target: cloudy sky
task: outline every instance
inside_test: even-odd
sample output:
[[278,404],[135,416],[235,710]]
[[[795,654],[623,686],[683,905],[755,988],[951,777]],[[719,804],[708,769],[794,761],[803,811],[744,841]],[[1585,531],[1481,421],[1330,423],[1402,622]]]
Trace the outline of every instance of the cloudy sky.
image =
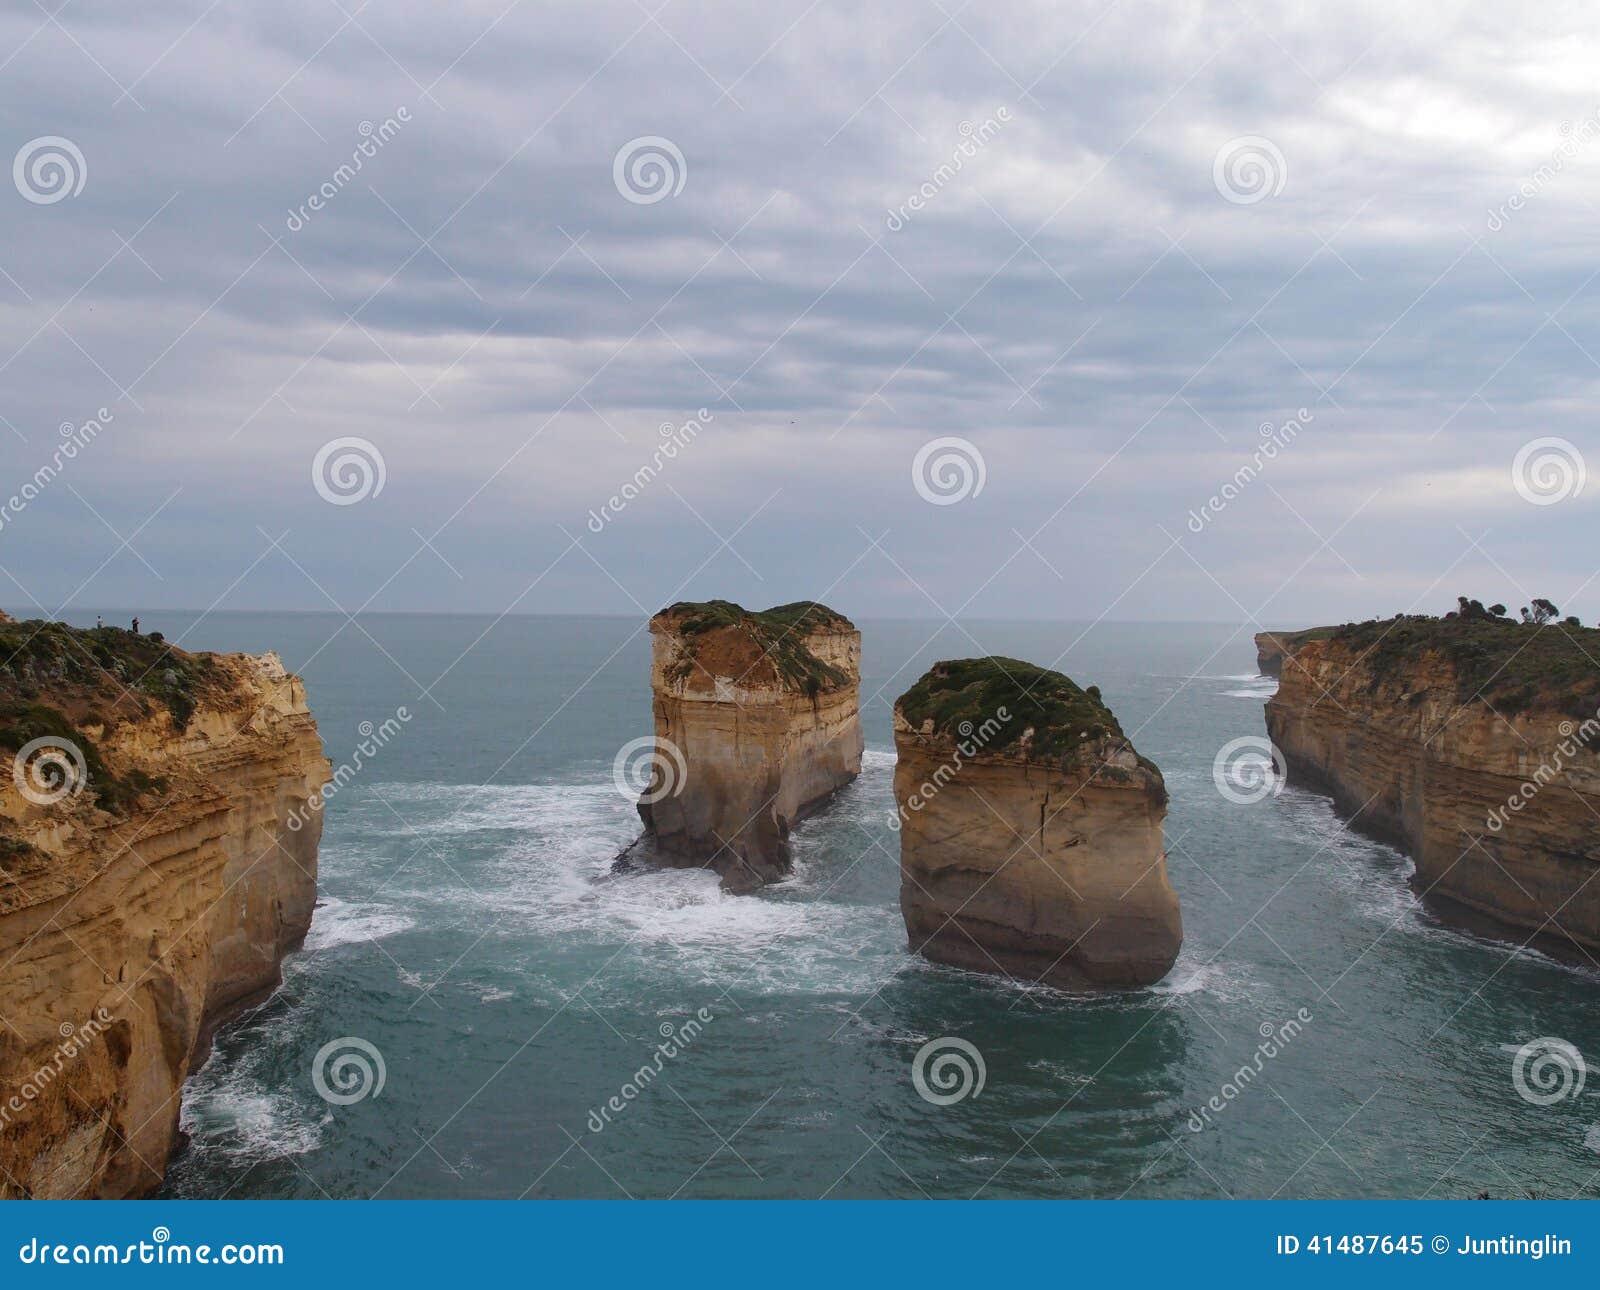
[[1516,604],[1543,593],[1592,622],[1600,613],[1593,520],[1600,479],[1581,488],[1600,368],[1600,87],[1592,6],[1342,3],[1292,17],[1258,0],[1211,3],[788,3],[235,0],[10,0],[0,12],[0,154],[16,158],[0,206],[0,495],[0,606],[31,614],[92,606],[642,613],[673,599],[726,596],[759,605],[817,596],[857,615],[1221,620],[1286,625],[1446,605],[1459,590]]

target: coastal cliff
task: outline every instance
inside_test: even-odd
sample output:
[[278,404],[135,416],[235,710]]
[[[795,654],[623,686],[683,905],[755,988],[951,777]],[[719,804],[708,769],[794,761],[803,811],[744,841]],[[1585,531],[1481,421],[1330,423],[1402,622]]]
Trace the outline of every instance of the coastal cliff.
[[328,780],[328,765],[300,682],[274,656],[192,654],[116,628],[81,630],[39,621],[0,625],[0,752],[8,772],[0,782],[0,1012],[9,1024],[0,1034],[0,1197],[127,1197],[157,1188],[177,1139],[182,1082],[204,1056],[215,1026],[277,986],[282,958],[305,938],[313,912],[321,816],[306,804]]
[[[858,714],[861,636],[848,619],[823,606],[805,601],[754,613],[725,601],[674,604],[652,617],[652,689],[657,763],[655,777],[638,802],[648,851],[665,864],[714,868],[727,891],[747,892],[786,876],[791,869],[788,835],[795,823],[859,774],[864,743]],[[623,855],[625,863],[641,857],[637,844]]]
[[1081,689],[1064,675],[1012,659],[981,658],[938,663],[898,700],[893,714],[897,759],[894,784],[901,844],[901,904],[911,949],[940,963],[1071,989],[1142,986],[1159,980],[1170,970],[1182,941],[1181,913],[1166,871],[1162,842],[1167,795],[1159,769],[1136,752],[1095,688]]
[[1600,836],[1600,718],[1600,632],[1567,624],[1530,625],[1499,618],[1466,619],[1413,617],[1348,625],[1298,646],[1265,713],[1269,736],[1283,754],[1290,781],[1328,793],[1355,825],[1407,851],[1416,863],[1415,886],[1438,912],[1474,927],[1584,955],[1600,948]]
[[1262,632],[1255,634],[1254,641],[1257,651],[1258,669],[1263,676],[1280,677],[1284,660],[1302,644],[1310,640],[1325,638],[1332,628],[1314,628],[1295,632]]

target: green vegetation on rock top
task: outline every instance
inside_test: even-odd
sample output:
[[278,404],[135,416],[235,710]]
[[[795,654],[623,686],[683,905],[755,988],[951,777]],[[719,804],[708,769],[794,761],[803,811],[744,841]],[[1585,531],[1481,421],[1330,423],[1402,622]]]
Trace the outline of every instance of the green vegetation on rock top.
[[853,631],[851,620],[819,603],[804,600],[753,612],[725,599],[702,602],[677,602],[662,610],[658,617],[674,619],[673,627],[689,644],[673,680],[680,680],[695,668],[696,638],[716,629],[734,628],[746,631],[762,655],[770,659],[781,684],[814,697],[823,691],[848,684],[851,678],[843,671],[817,657],[805,644],[806,635],[823,630]]
[[167,707],[178,730],[186,729],[199,697],[215,674],[216,664],[210,655],[188,653],[150,635],[137,634],[117,627],[78,629],[61,622],[29,621],[0,623],[0,701],[43,699],[67,710],[104,708],[132,697],[144,705],[153,700]]
[[[1027,754],[1031,760],[1052,761],[1081,745],[1108,735],[1126,739],[1115,717],[1103,701],[1097,687],[1082,688],[1061,673],[1008,657],[986,657],[938,662],[896,701],[896,708],[913,728],[919,729],[931,718],[934,731],[954,737],[966,737],[959,727],[966,722],[976,732],[1004,708],[1009,718],[982,745],[985,750],[1000,751],[1016,745],[1030,726],[1034,733]],[[1144,763],[1158,775],[1153,764]]]
[[1448,662],[1456,675],[1457,702],[1466,703],[1481,698],[1507,716],[1543,706],[1582,720],[1600,709],[1600,630],[1557,622],[1534,625],[1498,617],[1432,617],[1417,615],[1345,624],[1330,631],[1331,639],[1364,655],[1364,664],[1378,680],[1401,678],[1425,652],[1435,652]]

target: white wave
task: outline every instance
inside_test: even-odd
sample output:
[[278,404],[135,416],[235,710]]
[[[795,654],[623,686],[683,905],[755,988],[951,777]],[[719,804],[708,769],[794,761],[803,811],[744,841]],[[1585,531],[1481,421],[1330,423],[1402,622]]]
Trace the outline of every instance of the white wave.
[[273,1090],[244,1063],[225,1064],[212,1060],[187,1082],[180,1110],[180,1125],[188,1134],[203,1135],[210,1149],[222,1151],[241,1164],[309,1153],[321,1147],[324,1127],[332,1120],[327,1113],[315,1119],[289,1096]]
[[862,756],[862,774],[875,770],[887,769],[892,770],[897,763],[897,753],[894,749],[882,750],[868,747],[864,750]]
[[384,939],[415,927],[414,919],[387,905],[350,903],[334,897],[325,897],[317,906],[313,914],[312,925],[304,943],[304,949],[309,952],[319,952],[341,945]]

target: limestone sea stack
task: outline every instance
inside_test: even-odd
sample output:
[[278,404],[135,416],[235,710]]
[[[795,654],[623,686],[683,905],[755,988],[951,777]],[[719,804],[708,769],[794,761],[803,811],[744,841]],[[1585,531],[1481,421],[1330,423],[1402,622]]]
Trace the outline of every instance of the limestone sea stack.
[[1076,990],[1149,985],[1169,972],[1182,942],[1179,902],[1167,876],[1162,840],[1167,794],[1159,768],[1138,754],[1095,688],[1082,689],[1064,675],[1007,657],[939,662],[896,702],[894,720],[897,761],[894,783],[901,844],[901,905],[912,950],[941,963]]
[[1327,792],[1355,825],[1407,851],[1415,862],[1414,884],[1436,911],[1484,931],[1496,931],[1592,960],[1600,944],[1600,767],[1600,631],[1560,622],[1537,626],[1497,617],[1462,618],[1454,614],[1444,619],[1415,616],[1346,625],[1299,646],[1266,710],[1267,732],[1284,757],[1290,782]]
[[[757,612],[718,600],[674,604],[652,617],[652,686],[656,747],[655,776],[638,803],[649,851],[662,863],[715,869],[725,890],[747,893],[792,871],[788,835],[795,824],[859,774],[864,744],[859,717],[860,634],[847,618],[818,603],[799,602]],[[624,858],[636,858],[637,844]]]
[[221,1021],[277,986],[282,958],[305,938],[315,901],[320,814],[307,806],[330,775],[301,682],[274,656],[192,654],[117,628],[86,630],[35,621],[0,625],[0,966],[0,1151],[0,1197],[129,1197],[155,1190],[178,1138],[180,1089]]

